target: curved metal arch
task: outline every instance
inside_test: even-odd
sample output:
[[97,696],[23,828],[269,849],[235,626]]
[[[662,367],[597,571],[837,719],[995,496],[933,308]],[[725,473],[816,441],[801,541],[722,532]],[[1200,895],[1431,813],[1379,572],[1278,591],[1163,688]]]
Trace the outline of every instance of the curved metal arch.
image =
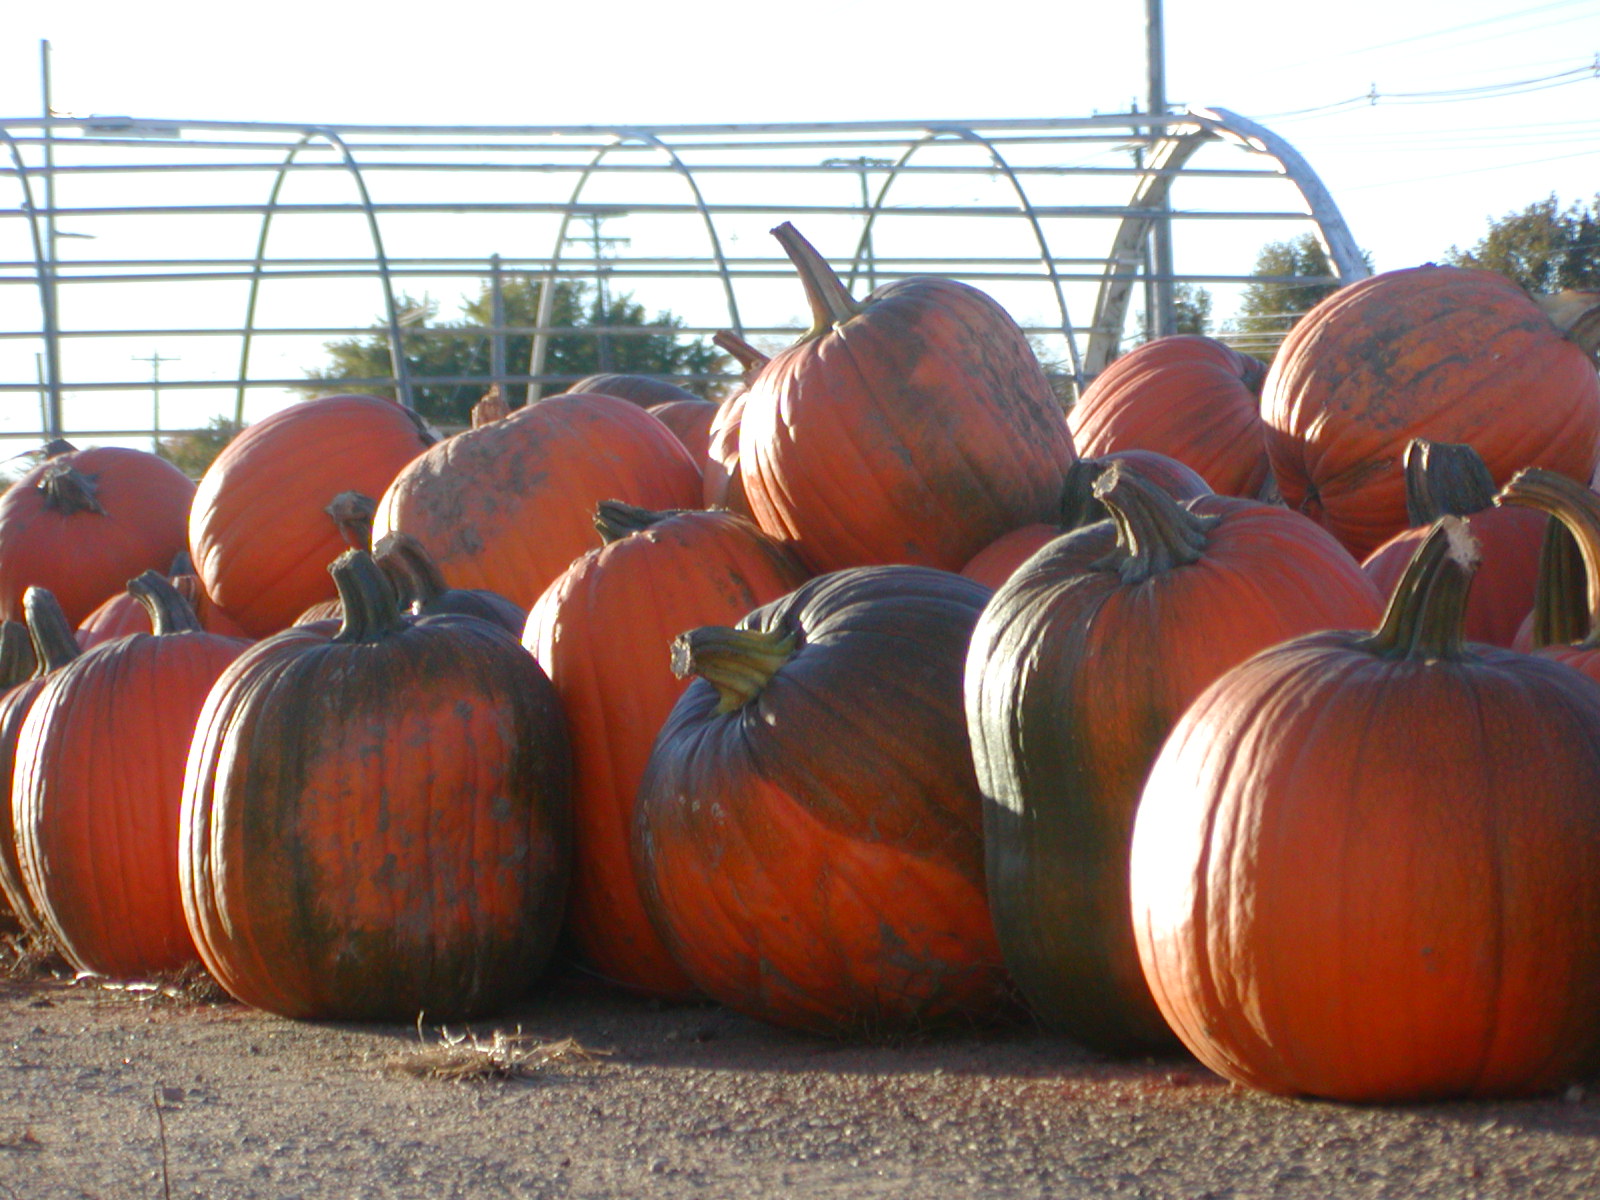
[[1040,221],[1029,197],[1009,164],[990,141],[967,127],[942,125],[927,130],[924,136],[911,144],[893,165],[867,213],[863,231],[851,263],[850,280],[853,285],[870,240],[873,225],[883,206],[890,186],[914,153],[943,137],[954,137],[983,146],[996,167],[1004,173],[1017,195],[1021,210],[1031,226],[1040,249],[1040,259],[1055,293],[1075,384],[1081,389],[1083,381],[1083,370],[1063,288]]
[[[692,172],[671,147],[654,134],[638,129],[622,128],[611,131],[616,141],[599,149],[580,174],[563,213],[540,295],[530,356],[528,374],[534,377],[542,375],[550,337],[545,331],[553,312],[556,274],[573,212],[593,173],[608,153],[634,141],[651,146],[663,152],[688,185],[706,229],[725,295],[730,323],[735,333],[742,337],[743,329],[730,272],[712,216]],[[542,383],[529,383],[529,404],[538,399],[542,390]]]
[[1089,379],[1103,370],[1117,354],[1141,249],[1169,195],[1172,184],[1195,152],[1206,143],[1225,136],[1246,148],[1274,159],[1308,205],[1318,236],[1340,282],[1347,283],[1368,276],[1370,269],[1331,195],[1309,164],[1287,141],[1258,124],[1223,108],[1187,110],[1177,133],[1170,132],[1155,143],[1146,164],[1153,173],[1142,177],[1129,204],[1150,212],[1124,218],[1113,241],[1097,302],[1085,367]]
[[8,130],[0,128],[0,138],[5,141],[17,170],[17,174],[23,197],[23,210],[28,222],[34,254],[36,281],[39,293],[45,350],[47,403],[46,436],[52,440],[61,435],[61,412],[59,342],[54,301],[52,257],[45,252],[45,238],[40,229],[38,210],[34,202],[26,165],[18,142]]
[[297,155],[314,140],[322,138],[338,150],[356,185],[369,230],[384,297],[392,369],[400,402],[408,410],[414,409],[409,376],[401,344],[401,329],[389,266],[375,210],[361,170],[348,146],[337,132],[324,126],[307,129],[279,166],[267,203],[257,244],[242,336],[241,357],[236,394],[234,421],[242,427],[249,360],[253,342],[254,322],[267,243],[282,187]]

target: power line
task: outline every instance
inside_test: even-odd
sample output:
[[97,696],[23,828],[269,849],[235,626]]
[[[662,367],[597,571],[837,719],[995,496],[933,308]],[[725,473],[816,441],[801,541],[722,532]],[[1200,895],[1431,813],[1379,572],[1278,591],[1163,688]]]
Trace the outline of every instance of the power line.
[[1424,103],[1448,103],[1505,97],[1566,85],[1600,77],[1600,54],[1589,63],[1547,76],[1464,88],[1409,92],[1380,92],[1374,82],[1367,93],[1326,104],[1303,109],[1276,113],[1260,114],[1260,119],[1277,119],[1331,113],[1361,106],[1373,106],[1385,100],[1411,104]]

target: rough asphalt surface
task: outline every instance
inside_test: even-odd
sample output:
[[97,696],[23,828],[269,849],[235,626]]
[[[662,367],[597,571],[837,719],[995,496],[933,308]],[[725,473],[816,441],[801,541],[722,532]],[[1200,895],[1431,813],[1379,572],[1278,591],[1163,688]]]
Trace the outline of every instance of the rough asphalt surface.
[[747,1200],[764,1197],[1243,1198],[1600,1197],[1600,1085],[1532,1101],[1368,1108],[1262,1097],[1230,1086],[1187,1058],[1114,1063],[1031,1028],[985,1030],[886,1045],[850,1045],[784,1033],[710,1005],[659,1005],[568,973],[517,1010],[471,1031],[487,1047],[496,1031],[555,1047],[551,1063],[517,1078],[442,1079],[438,1028],[287,1022],[228,1002],[201,1003],[176,990],[131,991],[66,981],[0,982],[0,1200],[94,1200],[528,1197]]

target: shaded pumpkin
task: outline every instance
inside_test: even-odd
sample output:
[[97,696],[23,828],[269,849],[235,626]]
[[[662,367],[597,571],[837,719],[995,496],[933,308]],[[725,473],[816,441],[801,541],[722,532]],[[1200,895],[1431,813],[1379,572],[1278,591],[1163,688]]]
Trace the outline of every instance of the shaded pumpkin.
[[290,405],[246,428],[223,449],[202,477],[189,526],[189,549],[206,594],[251,637],[263,637],[288,626],[307,606],[335,595],[326,565],[348,547],[370,544],[371,504],[405,466],[435,440],[414,414],[385,398],[362,395],[326,396]]
[[498,593],[484,589],[452,588],[420,541],[398,531],[385,534],[373,548],[374,559],[388,578],[403,610],[415,616],[452,614],[476,616],[498,625],[520,638],[526,622],[527,611]]
[[661,377],[626,373],[600,373],[578,380],[568,387],[565,394],[602,394],[625,400],[639,407],[647,409],[660,404],[693,400],[703,402],[703,398]]
[[736,628],[703,627],[675,639],[675,670],[695,675],[658,736],[641,782],[633,831],[633,852],[645,903],[678,963],[703,992],[738,1011],[784,1026],[834,1034],[882,1034],[992,1017],[1003,1008],[1008,989],[983,892],[980,802],[961,715],[961,659],[989,589],[950,573],[910,565],[845,570],[821,577],[747,615]]
[[136,979],[196,960],[178,888],[177,835],[184,769],[196,717],[216,677],[248,646],[248,641],[206,633],[182,596],[159,572],[149,570],[127,585],[149,609],[153,633],[133,633],[84,653],[46,678],[18,733],[11,799],[22,879],[39,920],[66,959],[81,972]]
[[0,619],[24,619],[23,595],[30,585],[50,589],[71,623],[77,625],[105,600],[121,591],[128,579],[147,569],[164,569],[184,547],[187,522],[196,486],[176,467],[153,453],[111,445],[78,450],[63,441],[46,448],[49,455],[0,496]]
[[1094,490],[1113,518],[1059,537],[1028,560],[994,593],[974,632],[965,675],[967,725],[983,801],[988,897],[1008,969],[1036,1015],[1048,1025],[1101,1050],[1124,1053],[1170,1045],[1171,1035],[1143,979],[1128,908],[1128,853],[1140,791],[1164,740],[1193,699],[1225,671],[1273,644],[1319,629],[1371,628],[1382,612],[1382,598],[1348,553],[1312,521],[1279,506],[1210,494],[1181,505],[1139,473],[1118,462],[1100,476]]
[[821,572],[864,564],[910,563],[957,571],[995,537],[1023,525],[1053,518],[1067,468],[1075,456],[1063,411],[1028,342],[1009,315],[988,295],[959,281],[922,276],[888,283],[857,303],[814,248],[786,223],[773,231],[797,267],[812,309],[813,327],[798,343],[773,358],[745,392],[738,459],[745,493],[758,525],[788,542],[811,570]]
[[742,380],[736,389],[721,401],[708,433],[707,455],[703,470],[703,502],[705,508],[724,508],[753,519],[745,494],[739,464],[739,438],[746,393],[770,358],[730,330],[720,330],[713,337],[713,342],[737,361],[742,370]]
[[673,674],[670,646],[683,630],[711,623],[730,623],[799,586],[808,575],[787,550],[742,517],[723,511],[653,512],[610,500],[599,504],[594,521],[606,544],[579,557],[542,595],[529,614],[523,641],[549,676],[563,704],[573,750],[575,861],[567,924],[575,948],[592,969],[614,982],[655,995],[684,997],[696,991],[653,927],[640,897],[629,845],[637,794],[653,742],[687,683]]
[[289,629],[252,647],[217,681],[198,720],[182,792],[179,875],[186,917],[205,966],[230,994],[245,1003],[290,1017],[371,1020],[458,1019],[498,1009],[527,989],[548,959],[561,918],[570,849],[567,747],[557,702],[540,668],[508,632],[473,616],[404,617],[382,572],[363,551],[350,551],[331,566],[343,603],[344,621]]
[[1132,905],[1141,961],[1161,1010],[1191,1051],[1212,1069],[1243,1085],[1278,1093],[1380,1103],[1535,1094],[1590,1076],[1600,1062],[1600,812],[1600,685],[1554,662],[1462,641],[1461,621],[1476,551],[1458,518],[1446,517],[1420,548],[1376,632],[1318,633],[1266,650],[1217,680],[1182,717],[1153,768],[1140,801],[1131,857]]
[[1262,409],[1269,458],[1284,502],[1323,524],[1360,558],[1407,527],[1402,453],[1414,438],[1470,445],[1482,457],[1498,487],[1520,468],[1539,465],[1587,482],[1600,456],[1600,384],[1594,364],[1594,334],[1576,306],[1564,311],[1560,326],[1518,285],[1492,271],[1429,265],[1375,275],[1342,288],[1316,305],[1289,333],[1275,358],[1263,388]]
[[1177,335],[1151,339],[1115,359],[1092,381],[1067,415],[1079,455],[1097,457],[1128,449],[1152,450],[1182,462],[1198,472],[1217,493],[1259,499],[1270,475],[1259,406],[1266,365],[1214,339],[1199,335]]
[[703,472],[708,456],[712,424],[719,411],[719,406],[711,401],[695,398],[652,405],[646,410],[670,429]]

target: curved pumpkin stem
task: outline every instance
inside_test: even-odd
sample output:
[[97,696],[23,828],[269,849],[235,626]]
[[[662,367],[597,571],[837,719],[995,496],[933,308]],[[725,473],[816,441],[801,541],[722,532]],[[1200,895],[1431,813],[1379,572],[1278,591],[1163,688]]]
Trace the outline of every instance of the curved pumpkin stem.
[[23,603],[25,619],[33,645],[37,665],[35,677],[40,677],[68,664],[81,653],[73,628],[53,593],[43,587],[31,586],[24,591]]
[[0,623],[0,690],[8,690],[33,676],[37,667],[37,663],[30,634],[24,622],[9,619]]
[[609,544],[651,527],[672,516],[680,514],[683,510],[652,510],[615,500],[603,500],[598,503],[593,522],[604,543]]
[[97,477],[80,472],[73,465],[51,459],[35,486],[43,493],[45,508],[68,515],[84,512],[103,514],[104,510],[97,497]]
[[1078,458],[1069,465],[1065,474],[1061,503],[1058,513],[1058,524],[1062,532],[1068,532],[1110,518],[1110,512],[1094,492],[1095,483],[1108,468],[1104,460]]
[[760,694],[780,668],[792,657],[798,641],[793,633],[781,630],[743,630],[708,625],[679,635],[672,644],[672,670],[679,679],[695,674],[709,682],[719,693],[718,713],[727,713],[748,703]]
[[1534,296],[1534,300],[1567,339],[1573,342],[1593,360],[1600,359],[1600,292],[1568,289],[1554,294]]
[[1447,515],[1438,520],[1415,552],[1392,595],[1379,628],[1362,644],[1380,657],[1417,661],[1457,659],[1468,656],[1464,634],[1464,621],[1468,591],[1480,560],[1479,547],[1462,518]]
[[1116,571],[1124,584],[1134,585],[1162,572],[1200,560],[1211,530],[1221,518],[1196,514],[1183,507],[1163,490],[1116,461],[1095,479],[1091,494],[1106,507],[1117,526],[1118,549],[1094,565],[1096,569]]
[[744,382],[748,385],[760,371],[771,359],[731,330],[721,330],[713,335],[712,340],[715,345],[733,357],[740,367],[744,377]]
[[370,551],[374,520],[377,504],[372,498],[356,491],[346,491],[335,496],[324,510],[334,521],[347,545],[354,549]]
[[1408,521],[1412,527],[1428,526],[1444,515],[1466,516],[1493,507],[1496,488],[1492,475],[1478,452],[1467,444],[1432,442],[1418,437],[1407,445],[1404,461]]
[[403,608],[424,607],[449,590],[449,586],[436,563],[421,542],[410,534],[397,530],[386,534],[372,550],[373,557],[388,578],[397,595],[397,603]]
[[491,385],[487,392],[475,403],[471,410],[470,416],[471,428],[477,429],[509,416],[510,407],[502,392],[500,385],[496,383]]
[[331,641],[343,644],[382,641],[405,629],[408,623],[401,611],[397,595],[385,573],[365,550],[353,549],[340,555],[328,568],[335,581],[342,610],[342,625]]
[[[1527,468],[1517,473],[1495,499],[1497,504],[1518,504],[1545,512],[1561,524],[1571,539],[1548,531],[1542,550],[1535,605],[1534,645],[1579,644],[1587,648],[1600,646],[1600,497],[1577,481],[1543,468]],[[1576,610],[1577,583],[1571,559],[1574,550],[1582,559],[1585,605],[1580,617]]]
[[148,570],[127,583],[127,590],[140,604],[150,617],[152,632],[158,636],[188,632],[203,632],[203,628],[192,606],[171,581],[155,570]]
[[813,325],[799,341],[804,342],[820,337],[836,326],[845,323],[861,311],[861,307],[850,295],[831,267],[815,248],[788,221],[771,230],[799,273],[813,315]]

